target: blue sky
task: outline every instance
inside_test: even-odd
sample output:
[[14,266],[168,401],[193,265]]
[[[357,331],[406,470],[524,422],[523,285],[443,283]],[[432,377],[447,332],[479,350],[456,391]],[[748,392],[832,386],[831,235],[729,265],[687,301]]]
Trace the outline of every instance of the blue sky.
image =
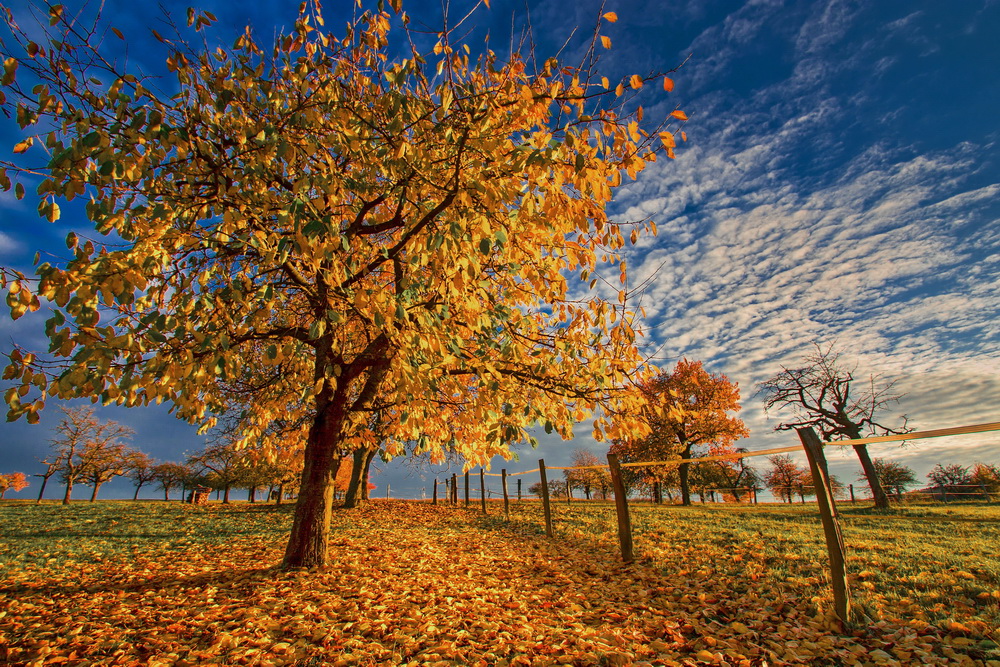
[[[1000,132],[996,119],[1000,103],[1000,3],[988,0],[959,2],[717,1],[606,2],[620,20],[604,29],[615,45],[601,63],[612,75],[668,69],[684,61],[672,93],[646,102],[649,117],[680,106],[689,114],[688,140],[674,161],[659,161],[617,192],[610,211],[620,220],[654,218],[661,233],[629,250],[629,266],[638,280],[652,280],[645,296],[647,342],[665,368],[682,357],[704,361],[707,368],[739,382],[751,437],[741,444],[755,450],[795,443],[788,434],[771,432],[781,415],[765,416],[754,385],[809,352],[812,342],[837,342],[860,367],[895,379],[905,396],[899,408],[919,430],[1000,420]],[[28,270],[35,250],[60,249],[67,230],[84,227],[70,218],[51,226],[36,216],[33,205],[0,195],[0,263]],[[873,448],[874,455],[894,457],[923,475],[936,463],[1000,462],[1000,433]],[[194,429],[167,416],[166,409],[101,409],[100,414],[134,426],[136,445],[163,460],[177,459],[201,445]],[[538,52],[551,53],[578,25],[588,35],[600,10],[598,2],[528,2]],[[39,426],[17,423],[0,425],[0,471],[36,472],[59,414],[51,401]],[[221,19],[216,31],[228,41],[249,19],[263,39],[294,20],[298,2],[203,3]],[[130,58],[151,72],[160,66],[155,46],[146,47],[148,27],[161,28],[159,10],[149,3],[107,2],[106,16],[131,39]],[[605,453],[585,425],[574,442],[564,443],[542,435],[539,450],[524,449],[508,470],[532,468],[541,456],[551,465],[565,465],[575,447]],[[438,471],[394,461],[373,479],[382,494],[388,482],[396,494],[419,498]],[[477,17],[497,50],[509,41],[511,25],[525,23],[525,4],[497,0]],[[0,317],[0,342],[40,346],[41,318],[13,321]],[[859,468],[848,455],[832,455],[833,472],[852,482]],[[20,135],[14,123],[0,117],[0,144],[13,145]],[[415,20],[435,21],[434,5],[406,4]],[[327,3],[327,26],[336,31],[338,3]],[[127,481],[106,487],[109,495],[129,493]]]

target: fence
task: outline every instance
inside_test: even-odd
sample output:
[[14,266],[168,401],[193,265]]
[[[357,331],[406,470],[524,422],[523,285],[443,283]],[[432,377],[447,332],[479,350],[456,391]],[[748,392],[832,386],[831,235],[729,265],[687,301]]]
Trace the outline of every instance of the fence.
[[[678,460],[620,463],[616,455],[608,453],[608,465],[565,467],[546,467],[543,459],[539,460],[539,468],[513,473],[487,473],[480,468],[480,495],[482,512],[487,512],[485,475],[501,477],[505,517],[509,518],[508,478],[539,473],[546,534],[553,537],[553,521],[547,479],[547,470],[609,470],[614,494],[620,546],[623,562],[634,562],[635,556],[628,502],[621,474],[621,468],[677,465],[729,460],[805,451],[814,484],[798,486],[801,502],[805,501],[804,489],[811,488],[820,512],[830,563],[830,574],[836,614],[847,623],[850,619],[849,591],[846,572],[846,552],[835,503],[835,490],[832,485],[824,452],[825,447],[841,447],[1000,431],[1000,422],[984,424],[839,441],[821,442],[811,428],[797,429],[801,445]],[[954,492],[948,489],[961,488],[957,485],[936,489],[942,500],[947,501],[948,496],[975,495],[990,501],[990,494],[981,486],[970,492]],[[457,475],[452,475],[449,494],[453,504],[458,504]],[[465,507],[470,506],[470,479],[467,471],[464,475],[465,487]],[[521,479],[517,479],[517,500],[522,498]],[[435,480],[433,502],[437,503],[437,480]],[[849,485],[851,501],[855,502],[854,487]]]

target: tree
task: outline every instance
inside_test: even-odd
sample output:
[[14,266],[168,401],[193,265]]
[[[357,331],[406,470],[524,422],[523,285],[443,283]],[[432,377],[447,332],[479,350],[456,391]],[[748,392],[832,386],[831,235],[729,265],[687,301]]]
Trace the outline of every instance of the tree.
[[0,500],[4,499],[5,493],[12,488],[14,492],[18,492],[29,485],[25,474],[18,472],[7,474],[0,474]]
[[811,472],[806,468],[798,466],[789,455],[774,455],[767,458],[772,467],[764,475],[763,481],[775,497],[786,502],[791,503],[796,492],[808,485],[812,484]]
[[189,466],[182,464],[170,462],[157,464],[153,469],[157,484],[164,492],[164,500],[169,501],[170,490],[178,486],[183,487],[193,475],[193,471]]
[[939,463],[927,474],[927,478],[946,494],[952,494],[961,495],[969,492],[968,487],[974,483],[969,467],[958,464],[952,464],[944,465]]
[[578,448],[572,453],[571,467],[585,467],[591,469],[579,470],[564,470],[564,476],[565,484],[568,490],[578,488],[583,490],[586,499],[591,500],[593,490],[603,491],[606,495],[607,489],[611,486],[610,473],[604,464],[591,452],[582,448]]
[[36,502],[36,504],[40,504],[49,479],[61,470],[62,464],[59,457],[42,459],[41,463],[46,466],[45,472],[41,473],[37,473],[32,476],[42,477],[42,482]]
[[[683,505],[690,505],[689,463],[684,462],[692,457],[697,447],[706,448],[714,455],[732,452],[733,443],[740,438],[748,436],[749,432],[742,420],[729,414],[740,409],[738,384],[731,381],[723,374],[711,374],[704,370],[701,362],[691,362],[685,359],[677,363],[672,373],[662,372],[637,387],[643,406],[640,413],[619,415],[621,419],[633,422],[641,421],[647,424],[651,432],[643,438],[627,438],[616,440],[611,449],[624,462],[655,461],[679,459],[678,475]],[[660,471],[651,466],[647,474],[655,478]]]
[[139,492],[142,486],[157,479],[156,464],[155,460],[147,454],[138,450],[134,450],[128,453],[125,464],[126,475],[132,479],[135,485],[135,492],[133,500],[137,500]]
[[188,456],[187,463],[197,474],[201,474],[210,486],[223,491],[223,504],[230,504],[230,489],[242,483],[245,470],[243,463],[247,453],[238,447],[236,443],[229,441],[210,443],[197,453]]
[[[635,341],[639,333],[620,249],[654,223],[624,227],[609,220],[605,210],[613,189],[662,153],[673,158],[674,136],[667,124],[687,119],[680,110],[644,119],[636,97],[660,72],[602,84],[592,46],[577,67],[512,55],[506,63],[490,51],[470,61],[452,28],[442,29],[430,53],[415,50],[427,40],[394,30],[386,11],[361,11],[342,39],[325,32],[316,6],[306,6],[289,34],[278,36],[273,50],[260,49],[248,31],[230,50],[187,46],[181,27],[174,39],[159,38],[178,89],[167,96],[101,53],[95,30],[53,4],[50,23],[29,36],[8,17],[8,29],[24,51],[4,63],[5,105],[29,134],[0,173],[0,185],[22,196],[22,175],[41,174],[39,213],[53,222],[61,216],[58,202],[87,194],[87,215],[96,232],[115,237],[108,247],[70,234],[70,261],[37,266],[37,282],[10,268],[3,271],[13,318],[49,302],[54,313],[46,326],[52,357],[15,347],[3,377],[21,382],[5,394],[11,417],[37,421],[45,396],[88,397],[128,406],[171,401],[179,417],[209,426],[226,405],[217,379],[237,377],[246,359],[287,368],[289,381],[254,407],[243,443],[256,442],[268,424],[296,403],[310,414],[300,490],[283,565],[325,566],[335,463],[371,440],[359,423],[377,398],[392,408],[385,454],[393,457],[418,438],[431,453],[455,445],[473,466],[504,454],[537,423],[569,439],[573,425],[606,404],[594,422],[596,437],[617,436],[619,427],[602,415],[624,409],[632,397],[617,390],[646,375]],[[570,292],[570,280],[597,281],[607,265],[617,273],[619,304]],[[202,31],[214,19],[192,12],[189,29]],[[43,168],[37,159],[43,143],[49,151]]]
[[[916,483],[916,475],[912,469],[900,463],[882,458],[874,458],[872,462],[880,483],[883,489],[894,489],[897,494],[902,494],[908,486]],[[867,481],[867,477],[863,471],[857,477],[858,481]]]
[[[548,490],[550,498],[562,497],[566,495],[566,485],[564,481],[556,479],[550,479],[548,482]],[[533,483],[528,489],[528,492],[540,498],[542,497],[542,491],[543,487],[541,481]]]
[[57,437],[50,442],[55,451],[55,462],[58,462],[60,475],[65,484],[63,504],[70,504],[74,484],[78,481],[84,481],[93,487],[91,501],[95,501],[100,486],[114,476],[124,474],[124,464],[127,448],[123,441],[132,435],[133,430],[112,420],[102,421],[95,416],[93,409],[87,407],[71,408],[62,409],[64,417],[56,428]]
[[1000,466],[993,464],[989,464],[978,462],[973,465],[970,477],[973,484],[978,485],[985,489],[987,493],[996,493],[1000,492]]
[[[882,423],[880,415],[889,404],[898,402],[902,395],[893,392],[895,381],[886,382],[880,375],[871,374],[866,378],[854,379],[857,367],[845,364],[832,344],[825,349],[814,343],[815,352],[805,358],[804,365],[797,368],[782,367],[782,371],[759,385],[757,392],[765,397],[765,410],[788,409],[794,413],[793,420],[780,423],[774,430],[787,430],[806,427],[816,428],[824,441],[847,439],[859,439],[866,435],[875,436],[911,432],[904,414],[901,426],[890,427]],[[888,501],[865,444],[854,445],[877,508],[888,509]]]
[[101,486],[115,477],[125,475],[127,471],[127,465],[134,452],[123,443],[116,440],[121,437],[126,437],[132,434],[131,428],[116,424],[117,432],[104,431],[98,433],[86,443],[83,450],[80,454],[80,458],[83,463],[80,479],[92,487],[91,502],[95,502]]
[[[758,472],[748,461],[746,457],[731,460],[710,462],[702,465],[710,466],[715,469],[715,473],[720,481],[719,485],[724,494],[730,495],[736,502],[740,502],[744,491],[755,488],[762,481]],[[735,448],[734,453],[747,453],[747,448]]]

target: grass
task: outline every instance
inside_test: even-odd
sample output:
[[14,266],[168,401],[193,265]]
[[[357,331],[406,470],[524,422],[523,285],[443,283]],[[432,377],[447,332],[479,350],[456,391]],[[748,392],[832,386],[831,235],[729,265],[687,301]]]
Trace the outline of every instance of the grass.
[[275,570],[290,527],[292,506],[109,501],[64,505],[6,501],[0,509],[0,664],[116,664],[171,665],[444,664],[533,665],[770,665],[969,664],[999,667],[1000,585],[1000,506],[971,503],[911,505],[884,514],[846,505],[841,510],[858,624],[843,628],[831,616],[822,532],[815,505],[632,506],[637,563],[625,567],[618,561],[614,505],[600,502],[555,505],[556,539],[545,538],[539,501],[512,503],[511,521],[504,521],[497,501],[483,517],[476,502],[468,509],[379,500],[362,510],[335,512],[331,538],[332,568],[319,573]]
[[[913,504],[883,512],[844,505],[839,508],[854,602],[868,618],[917,618],[937,623],[970,622],[995,629],[1000,626],[1000,504],[966,502]],[[732,579],[781,583],[811,595],[824,595],[828,590],[827,553],[816,504],[720,505],[695,505],[691,507],[637,503],[630,510],[637,553],[673,573],[710,569],[715,575]],[[556,528],[607,541],[617,541],[615,510],[612,503],[555,503]],[[527,525],[542,525],[541,503],[514,503],[512,518]]]

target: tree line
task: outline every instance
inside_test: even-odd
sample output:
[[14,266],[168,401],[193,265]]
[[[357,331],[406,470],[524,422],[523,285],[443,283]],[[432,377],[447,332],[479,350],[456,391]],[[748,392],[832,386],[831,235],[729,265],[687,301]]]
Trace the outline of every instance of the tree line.
[[[244,447],[238,442],[223,435],[177,462],[160,462],[130,444],[133,430],[112,420],[100,420],[90,407],[62,408],[63,417],[56,429],[56,435],[50,442],[51,454],[40,461],[46,468],[33,476],[42,479],[36,502],[41,502],[50,479],[54,478],[63,484],[62,504],[71,503],[74,486],[80,484],[91,487],[90,502],[96,501],[101,487],[116,477],[127,477],[134,483],[134,501],[144,486],[154,485],[162,491],[164,500],[169,501],[173,490],[185,491],[199,486],[219,491],[223,503],[229,503],[232,489],[245,489],[250,502],[257,502],[259,490],[266,489],[265,497],[278,501],[296,496],[302,464],[301,452],[293,449],[282,457],[261,448]],[[351,484],[354,474],[351,465],[343,465],[336,471],[335,494],[347,502],[349,493],[356,493],[363,500],[374,486],[368,482],[354,491]],[[25,473],[0,475],[0,500],[9,488],[19,492],[29,485]]]

